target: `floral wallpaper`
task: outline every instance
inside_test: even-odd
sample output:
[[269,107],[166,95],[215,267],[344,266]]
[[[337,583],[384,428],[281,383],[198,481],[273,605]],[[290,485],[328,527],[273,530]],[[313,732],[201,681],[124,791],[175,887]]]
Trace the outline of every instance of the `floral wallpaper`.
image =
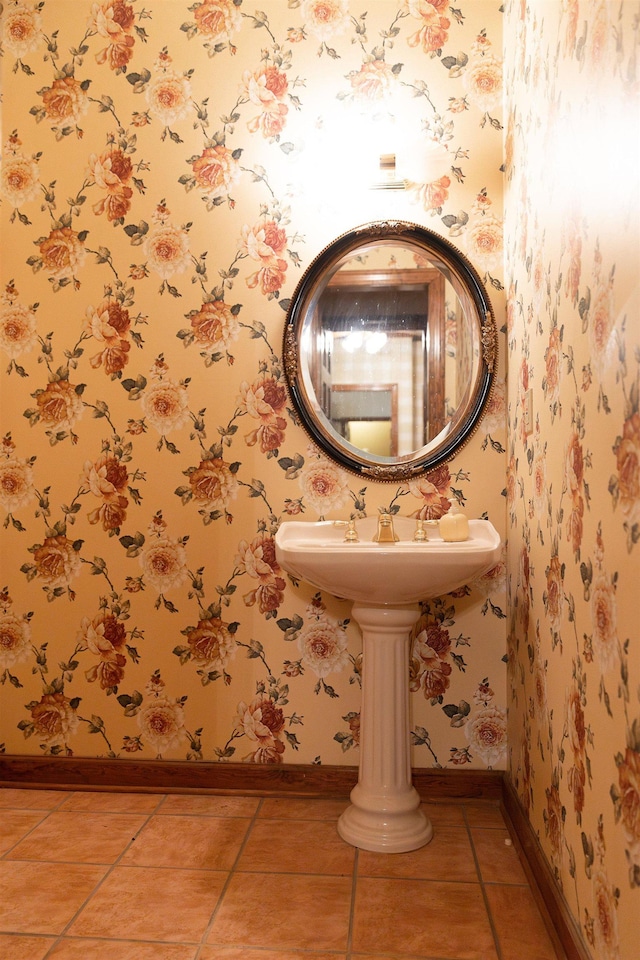
[[[150,0],[10,0],[4,3],[0,351],[3,356],[0,497],[3,513],[0,594],[1,750],[13,754],[222,762],[358,764],[361,639],[345,602],[292,583],[276,562],[273,536],[283,520],[374,516],[378,510],[437,518],[455,503],[505,529],[506,415],[503,365],[487,417],[468,446],[448,465],[412,484],[367,483],[338,469],[310,445],[293,412],[282,375],[281,345],[286,305],[305,266],[342,231],[381,214],[415,220],[452,239],[484,276],[502,327],[502,17],[498,3],[328,0]],[[504,768],[506,761],[506,570],[502,563],[478,584],[424,605],[414,633],[411,661],[414,761],[417,766]],[[370,191],[361,173],[390,131],[409,160],[406,191]]]
[[[509,532],[509,774],[591,955],[599,960],[630,960],[637,956],[637,921],[640,898],[640,640],[638,633],[637,592],[640,581],[640,347],[638,265],[640,254],[640,192],[638,154],[640,4],[571,0],[561,3],[507,3],[505,13],[506,88],[511,91],[505,123],[505,237],[509,371],[509,433],[507,501]],[[533,396],[533,431],[525,430],[524,404],[528,390]]]

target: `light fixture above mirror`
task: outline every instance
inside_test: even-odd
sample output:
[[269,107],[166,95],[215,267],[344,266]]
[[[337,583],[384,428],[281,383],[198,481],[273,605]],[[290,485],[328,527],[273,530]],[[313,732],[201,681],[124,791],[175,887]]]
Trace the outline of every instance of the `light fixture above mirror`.
[[394,481],[416,477],[451,458],[474,432],[490,394],[497,361],[497,333],[492,309],[486,292],[473,266],[452,244],[426,228],[401,220],[371,222],[344,233],[323,250],[306,269],[289,303],[284,336],[284,367],[290,394],[302,424],[314,442],[332,459],[352,472],[378,480]]

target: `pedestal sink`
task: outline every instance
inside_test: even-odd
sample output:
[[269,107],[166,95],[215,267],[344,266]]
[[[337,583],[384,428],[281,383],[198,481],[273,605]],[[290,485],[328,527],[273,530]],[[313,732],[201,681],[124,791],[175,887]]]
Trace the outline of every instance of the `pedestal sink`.
[[378,852],[404,852],[421,847],[432,839],[433,827],[420,808],[420,798],[411,781],[408,670],[410,632],[419,614],[417,602],[451,592],[491,569],[501,557],[501,540],[495,528],[486,520],[469,520],[469,539],[453,543],[443,541],[435,528],[429,529],[427,542],[413,542],[416,522],[408,518],[394,517],[395,532],[400,538],[397,543],[372,543],[378,520],[372,517],[356,521],[358,542],[345,542],[345,529],[328,520],[315,523],[293,521],[282,523],[275,537],[277,559],[285,572],[320,589],[353,602],[352,614],[363,634],[363,660],[359,779],[351,794],[351,804],[338,820],[338,830],[343,839],[357,847]]

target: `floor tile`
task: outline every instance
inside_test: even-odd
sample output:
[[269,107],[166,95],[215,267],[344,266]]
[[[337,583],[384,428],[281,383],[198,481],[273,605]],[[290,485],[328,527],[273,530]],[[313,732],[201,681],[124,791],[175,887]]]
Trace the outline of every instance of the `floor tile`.
[[220,870],[228,871],[232,869],[251,822],[247,819],[182,816],[153,816],[122,858],[121,864],[132,866],[166,867]]
[[429,843],[417,850],[406,853],[394,854],[375,853],[363,850],[359,852],[358,865],[358,878],[366,876],[377,877],[425,879],[467,882],[479,882],[473,851],[466,827],[439,825],[434,830],[434,836]]
[[73,811],[84,812],[143,813],[151,814],[158,808],[163,799],[163,795],[141,793],[86,791],[79,791],[70,795],[59,808],[65,812]]
[[51,946],[55,942],[55,938],[51,938],[28,936],[20,936],[4,935],[0,934],[0,957],[12,960],[42,960]]
[[330,874],[351,876],[355,857],[355,848],[348,844],[339,837],[335,823],[323,821],[283,820],[264,820],[255,822],[237,866],[238,871]]
[[446,802],[436,803],[422,802],[421,808],[434,825],[434,828],[440,825],[461,826],[466,826],[466,821],[464,816],[462,804],[457,803],[455,802]]
[[307,951],[301,952],[293,951],[253,949],[241,947],[234,947],[208,946],[203,947],[199,955],[199,960],[343,960],[344,953],[311,952]]
[[46,960],[194,960],[197,952],[197,946],[193,944],[146,943],[130,941],[94,939],[62,939],[48,956]]
[[479,884],[448,883],[418,880],[361,878],[357,885],[353,933],[353,951],[379,955],[384,952],[406,955],[427,955],[458,960],[498,960],[495,946]]
[[267,798],[263,801],[259,814],[259,818],[321,820],[330,820],[336,822],[341,814],[350,803],[347,799],[341,800],[305,799],[295,798]]
[[482,828],[472,828],[471,834],[481,872],[482,880],[486,883],[527,884],[527,880],[515,846],[512,842],[506,829],[502,831]]
[[27,811],[5,810],[0,819],[0,855],[4,854],[24,837],[47,815],[46,811]]
[[466,801],[463,806],[469,826],[485,827],[489,828],[492,827],[506,829],[504,818],[498,802],[484,801]]
[[167,796],[157,810],[158,815],[173,815],[180,814],[219,817],[254,817],[261,801],[254,797],[230,796],[180,795],[176,794]]
[[233,875],[207,940],[209,944],[261,947],[275,951],[294,950],[346,950],[351,896],[351,878],[282,874],[247,874]]
[[43,790],[20,788],[11,788],[5,787],[0,789],[0,809],[14,808],[23,810],[28,809],[38,809],[51,810],[59,806],[70,794],[65,791]]
[[114,863],[147,820],[145,816],[132,814],[79,814],[54,811],[21,842],[11,852],[10,859],[84,863]]
[[500,944],[503,960],[556,960],[557,955],[551,938],[545,926],[533,896],[529,888],[497,885],[487,885],[486,890],[492,916]]
[[169,942],[193,943],[201,940],[219,898],[227,877],[226,873],[197,870],[145,869],[117,866],[112,871],[66,933],[73,936],[119,938],[126,940],[157,940]]
[[39,934],[57,934],[61,933],[99,883],[108,868],[104,866],[81,864],[67,864],[62,870],[58,864],[25,862],[4,860],[0,864],[0,931],[5,932]]

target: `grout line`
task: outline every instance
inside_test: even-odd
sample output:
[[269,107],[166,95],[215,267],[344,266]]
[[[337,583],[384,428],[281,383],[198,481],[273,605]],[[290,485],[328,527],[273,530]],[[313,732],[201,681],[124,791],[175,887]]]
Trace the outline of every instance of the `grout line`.
[[503,955],[498,935],[492,915],[478,856],[476,850],[471,828],[466,811],[463,806],[463,815],[465,822],[478,875],[480,887],[487,917],[493,938],[498,960],[503,960]]
[[[152,818],[154,814],[152,812],[145,815],[141,814],[144,818],[142,823],[132,838],[126,845],[114,862],[110,865],[106,865],[108,868],[105,873],[96,885],[89,893],[75,913],[56,937],[55,941],[42,959],[45,960],[55,955],[52,952],[56,947],[66,937],[67,932],[85,908],[102,887],[107,879],[114,871],[125,854]],[[75,811],[78,817],[92,811]],[[101,864],[89,864],[93,866],[98,866]]]
[[254,826],[259,817],[260,812],[265,798],[261,798],[251,818],[247,818],[249,822],[245,835],[232,866],[228,873],[217,902],[212,912],[209,922],[204,931],[195,955],[194,960],[198,960],[201,954],[202,948],[207,945],[207,940],[224,900],[226,894],[231,882],[235,875],[238,863],[245,849]]
[[353,945],[353,930],[355,914],[355,905],[358,874],[359,854],[359,849],[355,847],[354,862],[352,873],[352,884],[347,941],[346,947],[345,960],[351,960]]

